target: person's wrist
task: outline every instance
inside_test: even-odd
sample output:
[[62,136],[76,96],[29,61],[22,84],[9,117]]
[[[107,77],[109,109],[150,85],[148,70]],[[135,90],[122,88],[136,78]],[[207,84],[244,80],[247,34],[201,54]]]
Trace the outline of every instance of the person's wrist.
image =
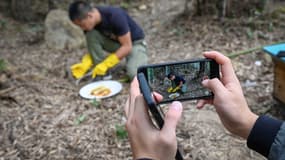
[[[165,149],[165,152],[161,153],[159,150],[158,148],[158,150],[154,152],[150,152],[142,151],[139,153],[137,153],[133,152],[133,158],[136,160],[146,158],[153,160],[171,160],[175,159],[175,154],[171,155],[173,154],[168,154],[171,152],[167,152]],[[176,154],[176,151],[175,152]]]
[[159,159],[154,156],[152,155],[154,154],[149,154],[146,153],[142,154],[132,155],[135,157],[132,157],[136,160],[156,160]]
[[242,137],[242,138],[247,139],[256,121],[258,117],[257,115],[251,112],[247,113],[249,114],[245,114],[246,116],[244,117],[240,128],[238,129],[237,134]]
[[245,132],[244,136],[245,134],[244,138],[247,139],[255,123],[258,118],[259,117],[255,114],[251,112],[251,117],[250,115],[249,120],[246,126]]

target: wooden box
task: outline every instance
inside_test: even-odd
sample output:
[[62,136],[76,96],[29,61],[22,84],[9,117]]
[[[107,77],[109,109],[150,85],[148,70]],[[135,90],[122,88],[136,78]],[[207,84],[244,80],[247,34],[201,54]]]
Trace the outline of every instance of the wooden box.
[[274,87],[273,94],[274,98],[275,98],[280,101],[284,104],[285,104],[285,62],[281,60],[274,57],[273,56],[274,66]]
[[272,58],[274,63],[274,73],[273,96],[276,100],[281,102],[281,103],[285,104],[285,57],[278,57],[278,55],[281,51],[285,51],[285,43],[280,43],[278,44],[270,45],[263,47],[263,50],[270,55],[271,55]]

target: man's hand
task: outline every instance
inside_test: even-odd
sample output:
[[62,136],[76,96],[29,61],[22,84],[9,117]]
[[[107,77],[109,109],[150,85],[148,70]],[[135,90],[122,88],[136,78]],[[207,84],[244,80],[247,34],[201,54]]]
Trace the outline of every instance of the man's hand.
[[82,58],[81,63],[78,63],[71,66],[71,71],[73,76],[77,79],[81,78],[90,68],[93,64],[91,55],[89,54],[85,54]]
[[168,93],[171,93],[173,91],[173,87],[169,87],[167,90]]
[[132,45],[131,35],[130,32],[125,33],[127,34],[118,37],[119,43],[120,41],[121,46],[117,51],[116,49],[116,53],[113,53],[107,57],[104,61],[95,66],[95,67],[92,72],[92,78],[95,78],[97,75],[102,76],[106,74],[107,70],[111,68],[117,64],[119,63],[119,61],[125,57],[130,53],[131,53]]
[[120,61],[116,54],[114,53],[110,55],[104,60],[104,61],[100,63],[95,66],[92,72],[92,78],[94,78],[98,75],[102,76],[105,75],[108,69],[113,67],[120,62]]
[[176,87],[172,90],[173,93],[179,90],[181,88],[178,86]]

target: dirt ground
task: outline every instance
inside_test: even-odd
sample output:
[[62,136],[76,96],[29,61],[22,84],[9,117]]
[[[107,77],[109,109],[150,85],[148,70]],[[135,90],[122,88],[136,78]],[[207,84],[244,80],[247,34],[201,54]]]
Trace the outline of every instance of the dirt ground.
[[[125,120],[123,109],[128,95],[129,83],[123,83],[123,90],[116,96],[108,99],[102,100],[100,105],[95,106],[88,100],[82,99],[77,93],[82,85],[76,86],[73,80],[68,77],[67,70],[70,66],[70,61],[77,62],[87,49],[57,51],[46,48],[42,37],[42,28],[34,24],[22,24],[0,14],[0,18],[5,22],[0,29],[0,57],[6,60],[8,69],[0,74],[0,159],[99,159],[110,160],[132,159],[130,148],[127,138],[121,138],[117,136],[118,126],[124,126]],[[208,50],[216,50],[227,54],[285,40],[284,19],[270,19],[265,20],[261,18],[253,19],[246,17],[238,19],[226,19],[222,22],[211,17],[200,17],[186,18],[174,16],[170,18],[166,16],[162,19],[152,18],[147,19],[148,11],[131,13],[144,28],[149,48],[149,59],[151,63],[175,61],[201,57],[202,52]],[[264,160],[262,156],[248,149],[245,141],[231,134],[224,129],[212,105],[200,110],[195,109],[195,101],[185,101],[183,117],[177,131],[179,145],[183,151],[186,159],[201,160],[207,159],[216,160]],[[233,63],[244,90],[248,103],[252,110],[259,115],[264,114],[282,118],[282,109],[278,108],[272,96],[273,88],[273,63],[270,56],[259,50],[252,53],[233,58]]]

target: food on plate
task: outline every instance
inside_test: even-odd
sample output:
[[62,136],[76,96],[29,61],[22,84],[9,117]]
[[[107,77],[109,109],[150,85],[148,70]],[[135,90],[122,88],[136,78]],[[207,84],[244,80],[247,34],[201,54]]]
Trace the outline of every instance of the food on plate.
[[174,93],[170,95],[169,94],[169,98],[174,99],[178,97],[180,95],[178,93]]
[[95,88],[91,91],[91,95],[100,97],[109,95],[111,92],[112,91],[108,88],[104,86],[99,86]]

